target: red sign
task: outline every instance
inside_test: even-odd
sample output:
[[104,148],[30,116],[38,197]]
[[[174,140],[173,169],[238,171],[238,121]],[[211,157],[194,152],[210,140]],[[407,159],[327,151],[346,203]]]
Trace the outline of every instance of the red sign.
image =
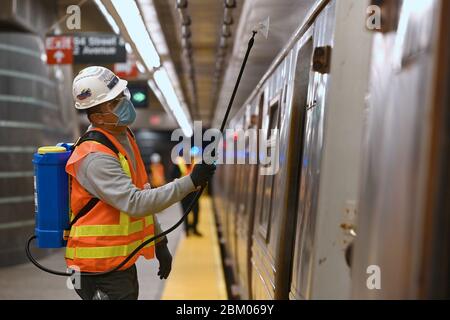
[[161,120],[160,116],[156,115],[151,115],[149,119],[149,123],[152,125],[157,126],[161,124]]
[[138,70],[135,61],[129,61],[125,63],[115,63],[114,66],[114,72],[119,78],[128,79],[133,79],[137,77],[138,75]]
[[46,44],[47,64],[73,64],[73,42],[72,37],[64,36],[52,36],[46,38]]

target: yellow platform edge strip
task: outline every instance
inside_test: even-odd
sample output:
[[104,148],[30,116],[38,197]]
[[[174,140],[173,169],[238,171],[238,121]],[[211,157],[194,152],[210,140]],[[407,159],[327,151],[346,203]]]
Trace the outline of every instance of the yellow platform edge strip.
[[182,236],[176,250],[171,274],[166,282],[161,299],[164,300],[227,300],[227,294],[218,240],[214,214],[210,197],[203,196],[200,200],[199,231],[203,233],[203,237],[199,238],[194,236],[186,237]]

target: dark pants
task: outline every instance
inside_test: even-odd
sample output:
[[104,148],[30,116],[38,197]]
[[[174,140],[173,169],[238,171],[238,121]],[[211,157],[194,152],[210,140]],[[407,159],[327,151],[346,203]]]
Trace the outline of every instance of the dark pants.
[[[185,223],[184,222],[186,232],[187,232],[192,228],[193,230],[197,230],[197,228],[199,217],[199,206],[198,201],[196,201],[192,209],[193,215],[193,222],[190,226],[188,223],[188,220],[186,216]],[[181,202],[183,210],[184,214],[195,197],[196,193],[197,192],[193,192],[186,196]]]
[[135,265],[126,270],[125,271],[117,271],[107,275],[97,276],[81,276],[81,288],[76,290],[77,294],[84,300],[138,300],[139,288],[137,274],[137,270]]

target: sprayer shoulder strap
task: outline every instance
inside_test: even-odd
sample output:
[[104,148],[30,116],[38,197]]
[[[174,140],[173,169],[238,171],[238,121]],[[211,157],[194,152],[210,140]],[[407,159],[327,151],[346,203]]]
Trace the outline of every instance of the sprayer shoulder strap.
[[[119,155],[119,151],[115,145],[109,140],[107,136],[102,133],[103,132],[93,130],[86,132],[82,137],[81,136],[71,149],[73,150],[84,142],[89,141],[94,141],[100,143],[108,148],[115,153]],[[83,208],[81,209],[70,223],[69,228],[73,226],[80,218],[84,216],[95,207],[95,206],[100,200],[97,198],[91,198]]]
[[81,136],[72,148],[73,150],[84,142],[89,141],[94,141],[100,143],[105,146],[112,150],[115,154],[119,154],[119,150],[117,148],[109,139],[106,135],[99,131],[94,130],[86,132],[82,137]]
[[88,212],[92,210],[99,201],[99,199],[97,198],[91,198],[88,202],[78,213],[70,223],[69,225],[69,229],[82,217],[86,215]]

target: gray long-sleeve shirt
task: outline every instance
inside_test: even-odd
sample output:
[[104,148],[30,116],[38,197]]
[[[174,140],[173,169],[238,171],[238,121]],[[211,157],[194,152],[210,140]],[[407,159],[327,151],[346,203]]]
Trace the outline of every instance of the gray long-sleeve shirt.
[[[87,155],[76,168],[77,181],[91,194],[119,210],[126,213],[132,217],[142,217],[158,213],[184,198],[184,197],[195,189],[193,182],[189,176],[178,179],[161,187],[153,189],[145,189],[141,190],[137,188],[123,170],[119,162],[115,157],[99,152],[95,152]],[[135,157],[126,134],[115,136],[131,157],[131,162],[136,169]],[[161,233],[161,226],[154,215],[155,234]]]

